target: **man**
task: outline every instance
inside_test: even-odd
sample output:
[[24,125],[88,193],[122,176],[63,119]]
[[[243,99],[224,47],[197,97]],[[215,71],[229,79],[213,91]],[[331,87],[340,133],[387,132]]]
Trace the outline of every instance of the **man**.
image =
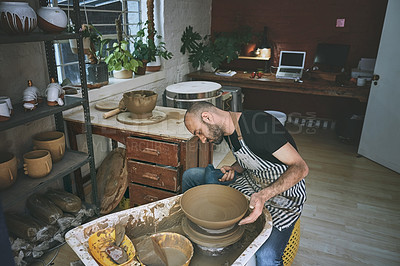
[[[239,222],[239,225],[253,223],[261,214],[264,206],[268,209],[272,216],[274,226],[270,237],[256,253],[257,265],[283,265],[282,258],[283,252],[289,239],[295,223],[302,211],[306,196],[304,179],[308,173],[308,166],[299,154],[293,139],[277,119],[267,113],[259,111],[230,112],[224,111],[207,102],[199,102],[192,105],[185,114],[185,125],[190,132],[198,137],[203,143],[208,142],[219,144],[225,137],[230,145],[236,161],[232,166],[222,166],[221,171],[224,175],[219,180],[222,184],[228,182],[230,186],[249,196],[251,213]],[[204,168],[190,168],[183,174],[182,187],[183,191],[197,185],[205,184]],[[235,180],[231,183],[237,172]]]

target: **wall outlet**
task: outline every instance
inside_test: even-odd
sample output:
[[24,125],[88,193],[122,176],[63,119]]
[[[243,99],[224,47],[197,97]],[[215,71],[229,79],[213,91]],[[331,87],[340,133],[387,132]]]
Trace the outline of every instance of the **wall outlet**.
[[336,21],[336,26],[337,28],[341,28],[345,27],[345,18],[338,18]]

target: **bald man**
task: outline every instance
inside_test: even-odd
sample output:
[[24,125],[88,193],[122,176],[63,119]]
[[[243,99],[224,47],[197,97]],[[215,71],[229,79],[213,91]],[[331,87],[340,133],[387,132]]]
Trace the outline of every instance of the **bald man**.
[[[240,191],[250,197],[251,214],[240,221],[239,225],[253,223],[261,215],[264,205],[271,214],[273,222],[273,229],[270,236],[260,249],[256,253],[257,265],[283,265],[282,256],[296,221],[300,217],[306,197],[305,183],[304,179],[308,173],[308,166],[299,154],[295,143],[292,137],[276,118],[267,113],[260,111],[228,112],[222,110],[207,102],[199,102],[192,105],[185,114],[185,125],[190,132],[198,137],[204,143],[208,142],[220,144],[225,137],[236,159],[235,164],[222,166],[220,170],[223,174],[217,183],[226,184]],[[183,192],[195,186],[208,183],[205,177],[205,168],[190,168],[183,174],[182,187]]]

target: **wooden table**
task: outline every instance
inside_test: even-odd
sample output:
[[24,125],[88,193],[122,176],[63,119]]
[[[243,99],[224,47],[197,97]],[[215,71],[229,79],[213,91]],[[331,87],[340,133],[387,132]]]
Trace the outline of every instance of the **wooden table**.
[[[217,82],[224,86],[234,86],[241,87],[245,97],[244,106],[245,109],[267,109],[276,108],[288,113],[299,111],[294,108],[304,109],[309,107],[317,112],[321,107],[317,105],[329,105],[341,107],[339,112],[347,107],[344,105],[349,105],[350,109],[355,106],[364,110],[368,97],[370,88],[368,86],[358,87],[349,82],[341,87],[334,82],[315,78],[313,79],[304,79],[302,83],[297,83],[292,80],[282,79],[276,79],[274,74],[263,74],[262,78],[251,78],[250,73],[246,73],[240,71],[235,75],[231,77],[219,76],[211,72],[196,71],[187,75],[193,80],[204,80]],[[303,106],[298,106],[301,101]],[[311,110],[303,110],[304,113]],[[329,110],[330,113],[335,111]]]
[[[116,116],[106,119],[102,117],[104,111],[97,110],[92,102],[90,109],[92,128],[93,134],[101,135],[124,144],[127,150],[129,187],[130,191],[130,202],[131,206],[143,204],[178,194],[181,190],[181,178],[184,171],[192,167],[203,167],[212,162],[212,144],[203,144],[197,137],[192,135],[184,126],[183,119],[186,110],[173,108],[156,106],[155,110],[163,112],[167,115],[166,120],[151,125],[129,125],[118,122]],[[77,109],[72,112],[63,115],[67,125],[71,149],[78,149],[76,136],[83,133],[85,128],[81,109]],[[83,186],[84,181],[79,169],[74,175],[79,188],[78,195],[84,199]]]

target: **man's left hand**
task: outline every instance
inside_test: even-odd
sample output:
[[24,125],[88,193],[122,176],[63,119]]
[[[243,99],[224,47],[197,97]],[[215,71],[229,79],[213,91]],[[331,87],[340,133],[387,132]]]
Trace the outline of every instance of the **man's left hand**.
[[240,221],[238,225],[242,225],[252,223],[256,221],[257,219],[262,213],[265,201],[263,194],[260,192],[259,192],[251,195],[250,203],[249,208],[253,210],[252,211],[249,216],[248,216]]

